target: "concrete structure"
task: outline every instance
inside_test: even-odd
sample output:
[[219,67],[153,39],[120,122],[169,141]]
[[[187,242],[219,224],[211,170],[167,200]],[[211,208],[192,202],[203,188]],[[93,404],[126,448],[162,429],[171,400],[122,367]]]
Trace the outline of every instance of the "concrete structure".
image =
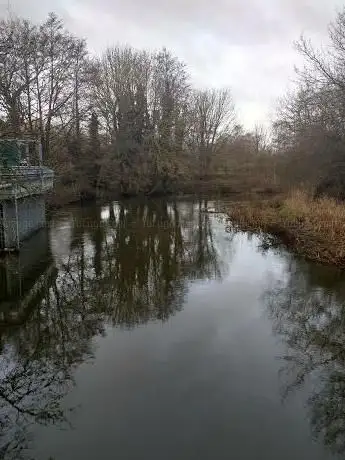
[[49,242],[49,232],[47,228],[43,228],[31,237],[23,242],[19,254],[10,254],[0,259],[0,327],[6,327],[17,326],[24,323],[26,319],[34,307],[40,304],[42,298],[46,296],[57,275],[57,271],[50,251]]
[[18,165],[0,168],[0,251],[11,251],[20,249],[21,242],[33,234],[37,230],[45,225],[45,205],[44,194],[53,187],[54,172],[46,167],[41,166],[30,166],[24,158],[18,158]]

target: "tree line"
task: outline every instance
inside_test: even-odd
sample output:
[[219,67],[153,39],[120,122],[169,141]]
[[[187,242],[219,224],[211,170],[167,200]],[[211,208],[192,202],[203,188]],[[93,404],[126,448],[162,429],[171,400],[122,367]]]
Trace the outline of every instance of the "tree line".
[[118,45],[107,48],[99,57],[89,53],[86,41],[71,34],[54,13],[39,25],[14,16],[0,21],[0,138],[30,136],[39,140],[43,148],[44,162],[56,172],[56,194],[91,197],[104,193],[120,193],[124,195],[147,194],[194,190],[202,184],[214,190],[215,183],[225,191],[239,191],[262,186],[294,186],[302,183],[312,187],[318,196],[325,193],[341,198],[345,198],[345,81],[345,8],[329,26],[329,47],[319,50],[304,36],[295,45],[306,61],[304,67],[298,70],[296,87],[279,101],[276,115],[270,131],[258,125],[249,133],[237,121],[235,104],[230,89],[198,89],[193,86],[187,65],[165,48],[157,51],[139,50],[132,47]]
[[94,195],[103,190],[118,191],[125,194],[164,192],[175,190],[178,183],[197,176],[204,177],[227,149],[237,144],[244,133],[236,118],[236,112],[230,89],[195,89],[185,64],[164,48],[158,51],[138,50],[128,46],[113,46],[105,50],[100,57],[89,54],[86,41],[71,34],[55,14],[51,14],[39,26],[19,17],[0,20],[0,132],[2,137],[29,135],[40,141],[43,149],[44,162],[55,170],[62,187],[75,186],[84,195]]
[[314,187],[317,196],[327,194],[343,199],[345,198],[345,51],[345,7],[342,11],[338,12],[334,21],[330,23],[328,30],[328,42],[321,48],[315,47],[311,41],[303,36],[295,43],[296,48],[304,59],[304,66],[296,70],[297,74],[297,82],[294,89],[279,101],[276,119],[273,125],[275,151],[280,154],[281,166],[285,173],[281,175],[282,179],[295,183],[303,182]]

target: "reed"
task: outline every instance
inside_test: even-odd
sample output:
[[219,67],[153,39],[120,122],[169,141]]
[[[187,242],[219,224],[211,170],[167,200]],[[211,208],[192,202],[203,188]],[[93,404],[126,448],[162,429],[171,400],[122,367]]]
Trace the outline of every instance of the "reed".
[[308,259],[322,263],[334,265],[345,268],[345,205],[330,198],[315,199],[308,193],[302,190],[293,190],[286,198],[261,201],[254,201],[239,204],[228,210],[233,225],[238,229],[259,233],[268,233],[278,238],[283,243],[297,253]]

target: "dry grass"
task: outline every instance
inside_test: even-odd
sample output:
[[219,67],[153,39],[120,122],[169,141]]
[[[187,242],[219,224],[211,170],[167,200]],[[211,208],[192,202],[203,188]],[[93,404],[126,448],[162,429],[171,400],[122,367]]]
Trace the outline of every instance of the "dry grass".
[[336,265],[345,269],[345,205],[329,198],[314,199],[304,191],[297,190],[292,192],[284,199],[245,203],[230,209],[229,213],[233,221],[238,228],[255,232],[266,232],[278,237],[298,254],[302,255],[308,259],[322,263]]

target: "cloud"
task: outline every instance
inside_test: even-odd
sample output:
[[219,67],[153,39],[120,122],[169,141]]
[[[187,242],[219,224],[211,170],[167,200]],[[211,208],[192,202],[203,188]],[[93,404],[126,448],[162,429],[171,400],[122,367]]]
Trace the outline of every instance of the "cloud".
[[8,16],[8,13],[20,16],[35,22],[43,20],[48,14],[50,12],[54,11],[67,22],[71,19],[71,18],[68,12],[68,1],[62,0],[46,0],[42,1],[32,0],[1,0],[0,7],[0,17],[4,17]]
[[[231,86],[242,121],[249,127],[257,121],[266,121],[276,98],[284,93],[289,82],[293,76],[293,65],[300,61],[292,45],[302,32],[310,36],[318,44],[327,40],[327,25],[334,16],[336,8],[341,8],[343,0],[173,0],[47,0],[40,2],[36,0],[10,0],[12,11],[36,21],[44,18],[48,12],[53,10],[63,17],[68,28],[75,33],[87,38],[92,52],[99,53],[104,47],[117,43],[125,43],[136,47],[155,49],[165,46],[186,62],[190,70],[194,83],[199,86]],[[6,14],[6,5],[0,8],[0,14]]]
[[[187,32],[205,31],[233,45],[243,46],[264,44],[271,41],[280,42],[293,38],[303,29],[315,30],[326,29],[327,19],[331,17],[335,6],[341,5],[340,0],[327,1],[321,0],[261,0],[191,0],[187,2],[183,0],[98,0],[97,9],[112,17],[114,21],[123,21],[137,24],[138,28],[147,29],[154,28],[157,32],[163,29],[183,35]],[[93,10],[95,6],[95,0],[77,0],[78,7]]]

